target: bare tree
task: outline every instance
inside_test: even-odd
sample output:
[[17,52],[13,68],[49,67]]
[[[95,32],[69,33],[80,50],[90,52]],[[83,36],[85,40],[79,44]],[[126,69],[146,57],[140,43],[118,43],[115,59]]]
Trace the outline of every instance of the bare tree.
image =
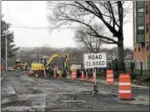
[[[96,53],[98,53],[100,50],[100,46],[102,43],[101,38],[100,38],[93,36],[89,35],[89,33],[87,33],[91,30],[86,28],[88,27],[84,27],[80,26],[75,32],[75,37],[74,37],[76,42],[84,48],[86,48],[90,51]],[[103,28],[101,27],[99,27],[96,25],[93,26],[97,27],[97,32],[99,29],[99,32],[103,33]]]
[[[124,64],[123,66],[124,58],[124,47],[123,43],[124,39],[123,32],[123,23],[125,19],[126,13],[127,12],[125,7],[127,6],[125,1],[61,1],[63,2],[57,1],[59,2],[48,2],[48,5],[52,11],[49,16],[49,21],[57,27],[59,27],[63,25],[74,25],[74,23],[78,23],[85,26],[91,30],[89,33],[89,35],[101,38],[101,42],[102,41],[108,44],[116,44],[118,47],[118,56],[119,70],[124,70]],[[97,32],[92,25],[92,22],[96,20],[97,19],[98,20],[97,24],[99,24],[99,26],[102,22],[104,26],[106,26],[107,29],[111,35],[102,35]],[[89,21],[90,19],[90,23]]]
[[133,59],[133,50],[129,48],[126,48],[124,51],[125,56],[123,57],[126,59]]

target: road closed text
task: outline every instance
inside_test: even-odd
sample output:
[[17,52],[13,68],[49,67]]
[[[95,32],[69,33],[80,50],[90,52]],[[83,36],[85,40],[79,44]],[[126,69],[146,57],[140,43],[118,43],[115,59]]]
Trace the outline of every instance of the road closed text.
[[95,54],[94,53],[90,54],[84,54],[84,67],[87,68],[96,68],[94,67],[102,68],[106,67],[106,54],[104,53],[99,53]]
[[105,65],[105,61],[94,61],[92,62],[86,62],[86,66],[100,66],[98,65],[102,66],[100,65]]

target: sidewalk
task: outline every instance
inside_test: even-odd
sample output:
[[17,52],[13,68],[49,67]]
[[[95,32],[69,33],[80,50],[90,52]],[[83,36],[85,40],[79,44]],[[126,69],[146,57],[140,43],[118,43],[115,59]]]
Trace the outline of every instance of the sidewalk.
[[[148,89],[150,87],[137,85],[135,84],[131,84],[132,88],[133,87],[146,88]],[[100,83],[106,84],[106,80],[101,79],[97,79],[97,82]],[[115,80],[114,85],[119,85],[119,83],[120,82],[116,81]],[[90,81],[92,81],[92,79],[87,80]]]
[[[149,89],[149,87],[145,86],[135,85],[137,84],[131,84],[132,87],[136,87]],[[102,79],[98,79],[96,80],[99,84],[100,83],[106,84],[106,80]],[[115,80],[114,85],[119,85],[119,83],[120,82],[116,81]],[[83,81],[92,82],[92,79],[87,79],[89,80],[85,80]],[[67,76],[67,79],[71,79],[71,76]],[[77,80],[80,80],[80,78],[77,78]]]

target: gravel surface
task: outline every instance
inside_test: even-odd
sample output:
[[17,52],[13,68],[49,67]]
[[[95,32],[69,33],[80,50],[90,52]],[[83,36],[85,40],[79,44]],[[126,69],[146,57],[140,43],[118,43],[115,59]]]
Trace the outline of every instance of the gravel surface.
[[92,95],[93,85],[91,82],[87,82],[78,80],[72,80],[64,78],[59,78],[55,80],[54,79],[50,79],[31,77],[27,76],[26,72],[22,71],[15,71],[11,72],[6,72],[2,81],[1,85],[2,101],[1,105],[2,109],[2,112],[40,112],[63,111],[149,111],[149,88],[132,87],[132,95],[134,96],[135,100],[127,101],[120,100],[118,97],[118,86],[116,85],[106,85],[105,83],[101,83],[100,80],[97,84],[97,87],[99,91],[93,98]]

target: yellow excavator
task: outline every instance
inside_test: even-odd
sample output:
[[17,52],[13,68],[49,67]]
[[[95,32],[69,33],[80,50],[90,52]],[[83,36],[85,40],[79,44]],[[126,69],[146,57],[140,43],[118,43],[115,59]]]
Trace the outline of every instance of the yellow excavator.
[[57,53],[56,53],[51,56],[49,58],[47,62],[47,64],[48,70],[50,66],[51,68],[53,60],[55,60],[57,58],[63,58],[64,62],[63,61],[63,66],[64,68],[68,68],[69,64],[69,54],[65,55]]
[[[35,62],[31,64],[31,69],[33,72],[40,71],[45,71],[43,70],[49,71],[47,72],[53,71],[53,68],[54,66],[57,67],[57,73],[58,75],[62,75],[66,74],[63,72],[69,68],[69,54],[64,55],[59,53],[56,53],[52,55],[47,59],[43,59],[45,58],[38,59],[36,63]],[[63,63],[60,63],[61,61]],[[59,63],[57,63],[58,61]],[[49,74],[51,73],[47,73]],[[59,59],[61,60],[58,60]]]

